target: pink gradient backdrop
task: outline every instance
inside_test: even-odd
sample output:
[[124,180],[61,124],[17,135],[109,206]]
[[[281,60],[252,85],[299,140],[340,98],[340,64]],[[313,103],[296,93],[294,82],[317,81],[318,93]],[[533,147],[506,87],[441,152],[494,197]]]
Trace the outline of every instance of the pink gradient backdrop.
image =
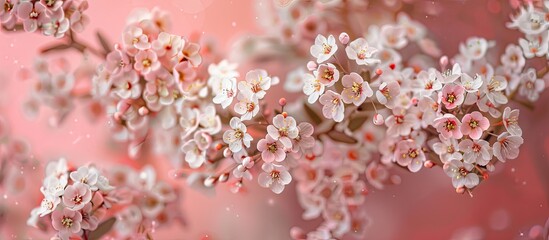
[[[521,239],[521,233],[527,234],[527,229],[534,224],[542,224],[549,217],[548,186],[549,173],[547,153],[549,146],[547,139],[549,114],[546,106],[549,101],[549,94],[543,94],[534,111],[522,110],[521,115],[525,141],[520,158],[499,167],[499,171],[474,192],[474,198],[455,194],[448,177],[439,169],[426,169],[416,174],[402,173],[402,184],[382,191],[374,191],[367,197],[365,208],[369,211],[373,221],[368,233],[369,239],[450,239],[457,230],[478,226],[484,230],[486,239]],[[12,135],[28,140],[36,157],[42,164],[55,157],[65,156],[74,164],[93,162],[101,166],[108,166],[125,158],[109,139],[105,119],[91,124],[80,109],[71,114],[63,127],[53,128],[48,125],[49,111],[41,111],[39,119],[29,120],[25,117],[21,107],[33,82],[16,80],[17,69],[31,66],[39,48],[53,39],[35,34],[9,34],[2,32],[0,36],[0,114],[9,121]],[[293,186],[280,197],[253,184],[247,194],[233,195],[224,186],[218,189],[216,197],[210,198],[179,185],[184,189],[183,209],[188,223],[185,227],[176,225],[157,229],[155,239],[198,239],[206,233],[213,239],[259,239],[270,240],[289,239],[289,228],[298,225],[307,229],[316,226],[317,222],[305,222],[301,220],[301,209],[297,203]],[[261,17],[255,12],[254,5],[261,3],[250,0],[177,0],[155,1],[136,0],[90,1],[88,15],[93,19],[80,38],[95,44],[94,31],[100,30],[114,42],[119,41],[119,35],[125,23],[125,18],[133,8],[157,6],[170,12],[174,25],[172,33],[188,36],[192,33],[198,33],[215,39],[226,52],[231,50],[232,40],[247,34],[261,34],[257,23]],[[494,13],[486,12],[486,5],[493,1],[442,1],[444,9],[438,17],[423,15],[415,10],[416,19],[426,24],[439,41],[444,52],[451,56],[456,53],[458,44],[469,36],[478,35],[489,39],[509,41],[516,39],[517,33],[502,26],[507,21],[510,10],[503,7],[502,11]],[[27,183],[23,193],[2,193],[8,196],[0,200],[9,206],[14,203],[22,210],[17,219],[10,220],[7,226],[0,226],[0,230],[16,235],[29,229],[21,228],[32,207],[39,203],[39,182]],[[167,166],[162,159],[150,159],[161,169],[159,175],[167,177]],[[42,172],[23,168],[24,174],[34,174],[42,176]],[[75,56],[70,55],[70,60],[81,61]],[[500,51],[504,44],[497,44]],[[39,234],[38,240],[46,237]]]

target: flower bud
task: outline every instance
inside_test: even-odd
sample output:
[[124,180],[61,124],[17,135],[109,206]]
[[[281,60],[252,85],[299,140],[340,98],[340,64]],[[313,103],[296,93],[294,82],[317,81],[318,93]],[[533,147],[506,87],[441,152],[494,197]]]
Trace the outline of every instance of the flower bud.
[[228,172],[224,172],[226,173],[221,174],[218,179],[219,179],[219,182],[225,182],[227,181],[229,177],[229,173]]
[[486,165],[486,169],[490,172],[491,172],[495,171],[495,167],[494,164],[490,163]]
[[287,104],[287,100],[284,98],[280,98],[278,103],[279,103],[280,106],[285,106]]
[[217,182],[217,178],[212,176],[207,177],[204,181],[204,186],[207,187],[213,187],[213,185]]
[[346,32],[342,32],[339,36],[339,40],[342,44],[346,44],[348,43],[350,39],[348,34]]
[[375,70],[375,73],[378,75],[380,75],[384,72],[382,70],[378,68],[378,69]]
[[229,148],[225,148],[223,152],[223,156],[227,158],[227,157],[231,157],[233,153],[231,152]]
[[374,124],[379,126],[380,125],[384,124],[384,119],[382,115],[378,113],[376,113],[373,118],[373,122]]
[[442,56],[439,61],[439,63],[442,69],[443,69],[447,66],[448,62],[448,57],[446,56]]
[[430,160],[428,160],[424,162],[424,167],[429,168],[431,168],[436,164]]
[[309,61],[307,64],[307,69],[310,71],[316,70],[317,66],[317,64],[313,61]]
[[456,189],[456,193],[461,194],[463,194],[465,191],[465,187],[461,186],[457,188]]
[[287,112],[283,112],[281,113],[284,118],[288,117],[288,113]]
[[141,116],[147,115],[149,112],[148,108],[147,108],[143,106],[138,110],[138,111]]

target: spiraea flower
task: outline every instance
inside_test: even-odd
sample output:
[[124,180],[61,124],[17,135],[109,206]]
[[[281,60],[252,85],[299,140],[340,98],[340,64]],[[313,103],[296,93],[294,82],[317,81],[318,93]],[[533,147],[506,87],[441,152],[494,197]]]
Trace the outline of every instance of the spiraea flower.
[[342,95],[343,101],[347,104],[353,103],[354,105],[359,106],[365,101],[367,97],[371,97],[373,94],[373,92],[368,83],[369,82],[364,82],[363,78],[353,71],[350,75],[343,76],[342,80],[342,84],[344,88]]
[[259,174],[258,179],[259,185],[265,188],[270,188],[274,193],[279,194],[284,190],[285,186],[289,184],[293,180],[290,174],[284,166],[270,163],[263,163],[262,168],[263,172]]
[[472,164],[455,160],[452,160],[444,165],[444,170],[448,176],[452,178],[452,184],[454,188],[465,187],[470,189],[474,187],[479,184],[479,178],[477,174],[472,172],[473,166]]
[[482,136],[483,132],[484,131],[488,129],[490,125],[488,118],[484,117],[481,112],[475,111],[474,112],[467,114],[462,118],[461,133],[464,135],[469,135],[470,138],[477,140]]
[[242,150],[244,145],[248,149],[250,146],[250,144],[253,139],[250,134],[247,133],[247,129],[246,125],[242,123],[240,119],[236,117],[233,117],[230,122],[230,126],[232,129],[226,131],[223,135],[223,139],[225,143],[229,144],[229,149],[233,152],[238,152]]
[[328,38],[320,34],[316,37],[315,41],[315,45],[311,46],[310,51],[311,55],[316,58],[317,63],[321,63],[324,62],[334,55],[338,48],[335,38],[333,35],[329,35]]
[[322,111],[324,116],[329,119],[332,119],[337,122],[341,122],[343,120],[344,116],[344,109],[345,111],[343,99],[340,94],[334,92],[330,90],[329,90],[321,96],[319,101],[323,106],[323,107]]
[[519,146],[523,144],[524,140],[521,136],[511,135],[507,132],[503,132],[498,136],[497,141],[493,144],[492,149],[493,147],[493,153],[496,158],[502,162],[505,162],[510,159],[514,159],[518,157],[519,151]]
[[375,48],[370,46],[365,38],[358,38],[350,43],[345,49],[347,56],[350,60],[355,60],[358,65],[372,65],[380,62],[380,60],[374,58],[374,55],[379,51]]

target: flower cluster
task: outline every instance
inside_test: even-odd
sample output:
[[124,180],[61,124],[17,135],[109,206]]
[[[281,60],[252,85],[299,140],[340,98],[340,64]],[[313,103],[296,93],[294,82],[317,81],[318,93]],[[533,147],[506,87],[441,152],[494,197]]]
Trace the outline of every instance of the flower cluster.
[[[123,43],[115,45],[115,49],[106,55],[106,60],[98,69],[93,81],[92,95],[94,99],[101,99],[111,119],[110,122],[116,138],[130,143],[129,150],[130,154],[135,156],[143,143],[151,135],[166,143],[157,147],[166,148],[174,155],[174,161],[180,161],[183,152],[188,152],[185,159],[192,168],[199,168],[206,159],[202,154],[210,144],[211,140],[210,136],[222,130],[220,120],[213,105],[204,100],[208,95],[208,88],[206,80],[199,70],[202,58],[199,52],[200,46],[180,36],[167,33],[171,24],[166,13],[155,8],[151,12],[136,12],[129,18],[129,22],[122,35]],[[153,131],[156,126],[160,127],[159,131]],[[198,141],[186,141],[194,139]]]
[[19,30],[23,29],[27,32],[33,32],[40,31],[45,35],[60,38],[70,31],[78,32],[82,32],[89,22],[89,17],[84,13],[88,8],[88,4],[87,0],[0,0],[0,25],[7,30]]
[[117,203],[117,199],[113,197],[117,191],[109,184],[109,180],[95,167],[91,166],[82,166],[75,170],[70,170],[65,159],[62,158],[57,161],[49,162],[46,168],[46,174],[41,189],[40,189],[44,197],[39,207],[32,210],[31,215],[27,222],[28,225],[38,227],[40,220],[48,226],[50,224],[56,232],[56,236],[61,239],[72,239],[72,236],[77,236],[86,239],[89,234],[98,228],[98,226],[107,214],[108,209],[112,207],[113,204]]
[[[269,188],[275,193],[280,194],[292,179],[287,158],[299,157],[314,146],[313,126],[306,122],[297,123],[296,119],[285,112],[286,98],[279,99],[279,105],[283,108],[273,116],[271,112],[267,111],[265,100],[266,93],[273,86],[279,83],[278,78],[269,76],[265,70],[257,69],[247,72],[244,80],[237,80],[238,75],[230,65],[223,61],[217,65],[210,65],[210,75],[209,84],[213,86],[219,86],[219,89],[213,88],[214,95],[213,102],[221,105],[222,109],[230,106],[235,98],[234,111],[229,122],[229,128],[223,134],[222,138],[224,143],[221,148],[225,147],[224,156],[236,164],[232,171],[233,178],[233,191],[238,192],[242,186],[244,178],[249,180],[253,179],[250,169],[258,162],[262,162],[261,168],[263,172],[258,175],[258,181],[261,187]],[[227,181],[230,172],[223,172],[219,177],[214,177],[214,181],[220,180]],[[253,135],[261,137],[252,147]]]
[[119,190],[117,194],[110,196],[117,200],[117,205],[123,208],[115,214],[116,221],[113,227],[114,235],[120,238],[151,238],[150,236],[159,226],[163,226],[176,220],[183,222],[182,212],[180,210],[180,192],[168,183],[158,179],[157,174],[153,167],[147,165],[138,171],[126,166],[117,166],[112,168],[108,171],[107,176],[112,179],[111,184]]

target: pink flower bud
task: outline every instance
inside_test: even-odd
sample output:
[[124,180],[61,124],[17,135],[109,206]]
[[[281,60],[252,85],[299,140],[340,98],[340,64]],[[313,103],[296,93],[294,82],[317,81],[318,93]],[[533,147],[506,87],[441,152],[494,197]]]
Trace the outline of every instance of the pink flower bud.
[[290,231],[290,235],[293,240],[306,239],[307,237],[305,233],[301,228],[297,227],[292,227]]
[[424,162],[424,167],[429,168],[431,168],[436,164],[430,160],[428,160]]
[[441,68],[444,69],[448,64],[448,57],[446,56],[442,56],[439,61]]
[[143,107],[139,108],[139,110],[138,110],[140,115],[143,116],[148,114],[149,112],[148,108],[144,107],[146,106],[141,106]]
[[490,172],[496,171],[495,170],[495,166],[491,163],[490,163],[486,165],[486,169]]
[[380,75],[384,72],[382,70],[378,68],[378,69],[375,70],[375,73],[378,75]]
[[457,188],[456,189],[456,193],[461,194],[463,194],[465,191],[465,187],[461,186]]
[[279,103],[280,106],[285,106],[287,104],[287,100],[284,98],[280,98],[278,103]]
[[343,32],[339,35],[339,40],[342,44],[346,44],[348,43],[350,39],[349,40],[349,35],[347,33]]
[[376,113],[373,118],[373,122],[374,124],[379,126],[380,125],[384,124],[384,119],[382,115],[377,113]]
[[310,71],[316,70],[317,66],[317,64],[313,61],[309,61],[307,64],[307,69]]

